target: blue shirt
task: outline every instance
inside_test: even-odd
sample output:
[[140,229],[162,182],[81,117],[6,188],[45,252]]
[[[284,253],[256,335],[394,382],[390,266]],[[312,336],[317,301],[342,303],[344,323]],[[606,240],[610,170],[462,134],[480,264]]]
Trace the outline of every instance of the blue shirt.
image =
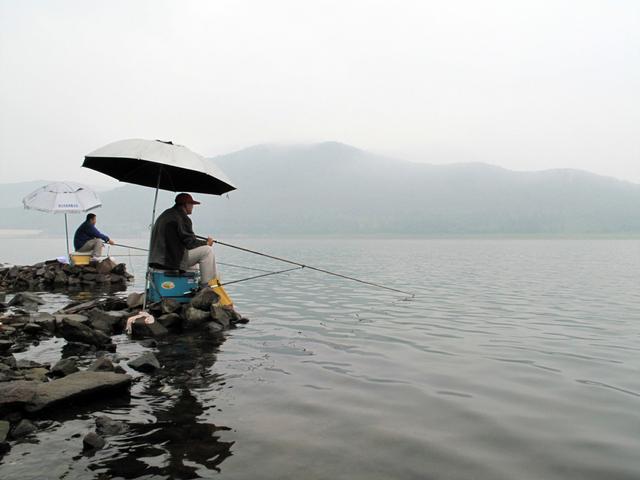
[[81,248],[86,242],[95,238],[99,238],[106,242],[109,242],[109,237],[103,234],[88,220],[87,220],[81,224],[76,231],[74,237],[74,248],[77,250]]

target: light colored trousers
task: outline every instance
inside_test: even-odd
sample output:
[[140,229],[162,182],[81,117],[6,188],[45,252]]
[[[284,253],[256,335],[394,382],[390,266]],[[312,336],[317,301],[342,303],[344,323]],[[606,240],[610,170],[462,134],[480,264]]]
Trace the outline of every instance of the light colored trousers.
[[217,277],[217,271],[214,252],[212,246],[205,245],[188,250],[186,250],[181,263],[181,269],[186,270],[198,264],[199,266],[201,277],[200,281],[201,285],[207,285],[210,280]]
[[81,248],[76,251],[79,253],[87,252],[91,251],[93,257],[98,257],[102,255],[103,241],[99,238],[93,238],[95,239],[88,240]]

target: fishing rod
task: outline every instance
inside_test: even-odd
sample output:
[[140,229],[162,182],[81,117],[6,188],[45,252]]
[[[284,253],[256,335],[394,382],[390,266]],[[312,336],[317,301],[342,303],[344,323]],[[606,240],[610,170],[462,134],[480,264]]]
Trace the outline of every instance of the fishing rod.
[[[253,267],[249,267],[235,264],[231,264],[222,262],[215,262],[220,265],[228,266],[250,270],[269,273],[271,274],[271,271],[266,270]],[[148,249],[137,247],[116,243],[114,243],[110,246],[115,246],[127,248],[141,251],[148,252]],[[137,256],[135,255],[128,255],[131,256]],[[139,255],[142,256],[147,256],[145,255]]]
[[[334,272],[304,264],[291,260],[256,251],[246,248],[230,244],[213,239],[213,242],[218,244],[224,246],[236,249],[257,255],[273,259],[279,261],[295,265],[299,267],[304,268],[350,280],[376,287],[400,293],[414,297],[415,294],[397,289],[352,277]],[[209,238],[197,235],[196,238],[207,241]]]
[[221,283],[220,286],[225,286],[233,284],[239,283],[250,280],[269,276],[273,275],[280,274],[296,270],[300,270],[305,267],[297,266],[295,267],[286,269],[278,271],[274,271],[263,274],[245,278],[233,281]]

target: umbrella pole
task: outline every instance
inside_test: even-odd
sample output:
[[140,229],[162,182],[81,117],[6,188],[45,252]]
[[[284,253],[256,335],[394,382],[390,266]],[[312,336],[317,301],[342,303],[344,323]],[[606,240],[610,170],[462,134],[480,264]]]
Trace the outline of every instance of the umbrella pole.
[[158,194],[161,177],[162,169],[161,167],[159,168],[157,184],[155,192],[152,212],[152,216],[150,228],[149,241],[149,246],[147,258],[145,281],[144,295],[143,306],[142,308],[145,312],[147,304],[148,290],[150,275],[150,269],[149,265],[151,253],[152,239],[152,231],[155,219],[155,216]]
[[66,246],[68,257],[67,257],[70,262],[70,256],[69,239],[68,234],[68,230],[67,213],[64,214],[65,218],[65,228],[66,242]]

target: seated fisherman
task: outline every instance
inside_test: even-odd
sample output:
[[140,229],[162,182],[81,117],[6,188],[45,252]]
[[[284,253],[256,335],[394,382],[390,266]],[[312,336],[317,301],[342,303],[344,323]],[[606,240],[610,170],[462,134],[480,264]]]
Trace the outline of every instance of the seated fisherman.
[[151,267],[172,270],[186,270],[198,264],[201,276],[201,286],[210,285],[210,281],[217,278],[215,258],[212,246],[214,240],[209,236],[206,241],[197,239],[192,228],[192,223],[188,216],[192,213],[194,205],[201,204],[186,193],[180,193],[175,198],[174,206],[164,211],[157,219],[153,227],[151,239],[151,247],[149,264]]
[[92,257],[99,257],[102,252],[103,244],[106,242],[113,246],[114,242],[110,238],[99,231],[95,226],[97,219],[96,214],[90,213],[86,215],[86,220],[77,229],[74,236],[74,247],[77,252],[92,252]]

